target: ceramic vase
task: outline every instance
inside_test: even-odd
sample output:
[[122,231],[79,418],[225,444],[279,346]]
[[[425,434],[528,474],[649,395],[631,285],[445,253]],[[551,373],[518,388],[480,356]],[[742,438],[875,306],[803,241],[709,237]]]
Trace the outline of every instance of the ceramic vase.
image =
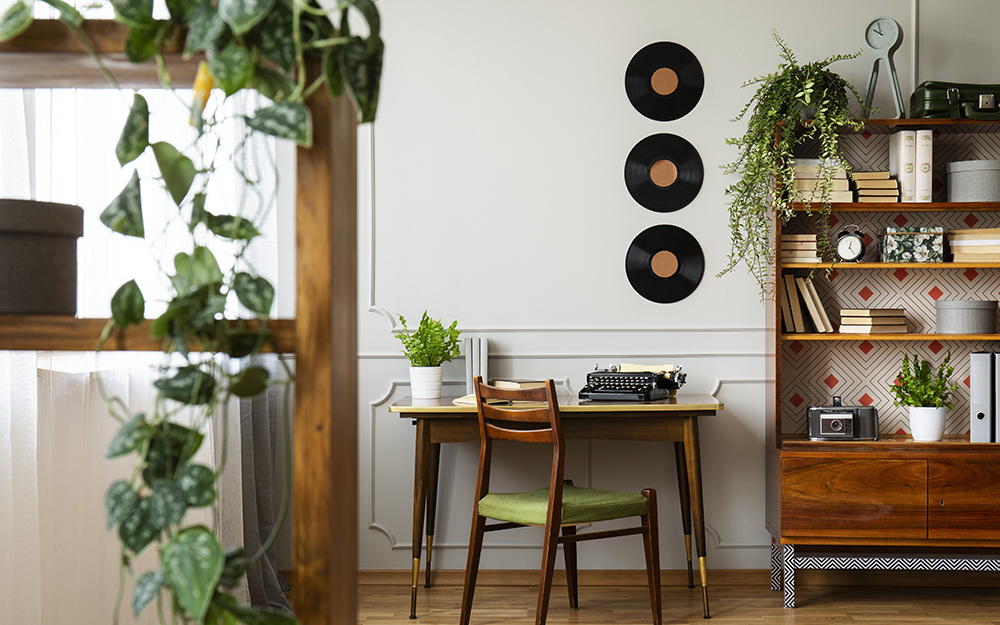
[[410,366],[409,371],[411,386],[411,395],[414,400],[425,399],[440,399],[442,392],[442,382],[443,370],[442,366],[428,367],[414,367]]
[[923,441],[927,442],[938,441],[942,439],[944,432],[947,407],[924,407],[910,406],[909,411],[909,419],[911,435],[914,441]]

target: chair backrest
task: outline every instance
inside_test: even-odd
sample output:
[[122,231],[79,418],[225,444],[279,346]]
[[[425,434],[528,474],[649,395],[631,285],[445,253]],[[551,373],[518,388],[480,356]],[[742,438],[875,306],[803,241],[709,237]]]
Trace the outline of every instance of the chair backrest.
[[564,468],[564,441],[558,404],[553,380],[547,380],[544,386],[524,389],[508,389],[489,386],[483,383],[481,376],[477,376],[474,383],[481,440],[480,464],[477,488],[477,501],[489,492],[493,440],[552,444],[552,469],[550,477],[550,502],[561,502]]

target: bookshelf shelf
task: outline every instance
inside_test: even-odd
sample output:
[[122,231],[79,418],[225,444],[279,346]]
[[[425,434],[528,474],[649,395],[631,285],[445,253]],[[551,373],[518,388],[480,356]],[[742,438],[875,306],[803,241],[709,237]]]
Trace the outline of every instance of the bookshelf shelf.
[[860,341],[864,340],[873,341],[929,341],[933,340],[942,341],[1000,341],[1000,334],[919,334],[915,333],[899,334],[843,334],[835,332],[832,333],[787,333],[781,334],[781,341]]
[[815,269],[824,270],[828,268],[841,269],[895,269],[899,268],[912,269],[952,269],[975,268],[1000,268],[1000,262],[984,263],[960,262],[928,263],[902,263],[896,262],[892,263],[870,262],[827,262],[818,264],[804,263],[782,263],[782,269]]
[[[1000,203],[996,202],[924,202],[920,203],[884,202],[871,202],[867,203],[831,203],[831,211],[836,212],[962,212],[995,211],[1000,210]],[[796,204],[793,209],[798,212],[817,211],[822,205],[813,203],[807,206],[803,204]]]

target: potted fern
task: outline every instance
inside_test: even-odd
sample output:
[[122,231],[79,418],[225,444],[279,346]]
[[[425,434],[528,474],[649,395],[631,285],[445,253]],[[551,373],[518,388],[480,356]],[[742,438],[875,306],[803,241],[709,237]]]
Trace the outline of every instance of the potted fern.
[[417,329],[411,333],[403,316],[399,316],[403,331],[395,336],[402,342],[403,347],[402,352],[410,362],[409,372],[411,383],[411,391],[413,399],[437,399],[441,397],[443,374],[442,364],[459,355],[460,350],[458,338],[461,332],[457,328],[457,321],[453,321],[446,329],[440,320],[431,319],[425,310]]
[[[815,217],[820,255],[828,255],[831,250],[827,229],[833,176],[841,169],[851,170],[839,147],[839,132],[843,129],[859,130],[862,125],[850,108],[852,100],[863,106],[856,88],[828,68],[833,62],[856,58],[861,52],[847,55],[835,54],[822,60],[800,65],[786,43],[772,30],[782,60],[776,72],[756,77],[741,85],[758,87],[749,101],[732,121],[747,120],[746,132],[740,137],[727,139],[727,144],[738,148],[739,154],[735,161],[723,166],[724,173],[738,175],[738,180],[727,188],[731,242],[728,264],[718,275],[725,275],[743,261],[760,286],[762,298],[774,295],[768,288],[768,269],[774,265],[775,243],[772,239],[772,225],[776,219],[785,224],[793,217],[796,205],[800,204]],[[798,148],[807,142],[817,142],[819,147],[818,189],[807,197],[793,185],[795,171],[792,159]]]
[[947,409],[954,409],[954,405],[951,401],[951,392],[960,388],[949,380],[955,368],[950,365],[950,353],[946,356],[935,372],[928,361],[913,355],[912,368],[908,355],[904,354],[902,367],[890,389],[894,396],[894,406],[908,406],[911,435],[914,441],[939,441],[943,438]]

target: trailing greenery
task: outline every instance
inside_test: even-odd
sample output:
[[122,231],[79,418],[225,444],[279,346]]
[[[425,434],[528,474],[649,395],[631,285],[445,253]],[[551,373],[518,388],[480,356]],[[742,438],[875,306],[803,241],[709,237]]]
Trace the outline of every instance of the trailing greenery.
[[950,393],[959,389],[957,384],[948,382],[955,368],[950,365],[950,352],[939,366],[936,372],[932,372],[930,363],[914,353],[912,363],[912,370],[908,355],[904,354],[902,367],[890,389],[894,396],[894,406],[939,407],[954,409]]
[[[820,255],[828,257],[831,251],[827,224],[830,211],[830,194],[832,179],[837,168],[851,171],[839,148],[838,133],[845,129],[859,130],[863,125],[850,110],[852,100],[862,106],[860,95],[853,86],[827,67],[837,61],[856,58],[861,52],[848,55],[835,54],[820,61],[799,65],[791,50],[775,31],[771,31],[782,61],[774,73],[756,77],[744,83],[743,87],[757,85],[755,93],[732,122],[746,119],[747,127],[743,136],[727,139],[727,143],[740,149],[737,159],[723,167],[725,174],[738,174],[739,180],[728,187],[731,246],[727,265],[718,275],[725,275],[743,261],[760,286],[762,299],[774,295],[768,288],[768,270],[774,266],[776,244],[772,236],[775,218],[785,225],[793,216],[796,203],[804,204],[807,212],[814,216],[817,229]],[[821,190],[811,203],[795,187],[792,160],[799,146],[812,141],[819,142]]]
[[[162,86],[173,89],[163,51],[182,45],[185,58],[204,54],[194,85],[195,97],[186,113],[197,135],[188,145],[149,141],[151,120],[147,100],[136,93],[116,147],[117,158],[123,168],[144,157],[157,175],[142,179],[136,169],[120,193],[101,214],[101,222],[122,236],[144,238],[143,191],[156,186],[166,192],[171,212],[163,221],[182,221],[190,235],[186,248],[163,271],[173,290],[164,313],[152,321],[151,334],[163,341],[164,360],[155,386],[158,392],[152,413],[131,414],[124,399],[106,397],[110,414],[122,424],[105,453],[109,459],[132,455],[136,464],[129,478],[112,483],[105,496],[106,522],[120,538],[122,574],[132,576],[136,586],[130,602],[135,617],[155,601],[161,624],[165,622],[164,607],[170,607],[170,623],[285,625],[298,622],[292,615],[264,607],[240,606],[230,592],[250,567],[269,549],[284,519],[291,487],[286,478],[285,497],[273,531],[254,555],[239,546],[224,549],[211,529],[183,523],[187,510],[215,505],[224,458],[216,469],[192,461],[204,439],[203,430],[211,419],[225,419],[225,404],[232,398],[252,398],[278,382],[267,369],[249,364],[231,368],[228,359],[247,359],[273,343],[267,325],[274,298],[274,286],[241,262],[248,245],[259,235],[258,225],[277,201],[274,193],[261,190],[258,171],[245,165],[242,156],[253,136],[269,136],[292,140],[305,147],[312,145],[311,118],[304,100],[321,87],[333,98],[348,93],[362,123],[375,119],[384,46],[380,36],[380,18],[373,0],[343,0],[330,13],[313,0],[166,0],[170,19],[153,19],[153,0],[111,0],[117,21],[127,28],[123,52],[132,63],[155,61]],[[214,213],[209,181],[226,164],[234,167],[256,209],[252,215]],[[232,154],[222,151],[223,100],[245,89],[255,89],[271,102],[240,120],[243,135]],[[116,330],[144,322],[146,299],[134,279],[120,286],[111,301],[112,316],[97,348]],[[32,23],[32,2],[17,0],[0,19],[0,41],[16,37]],[[61,20],[83,43],[113,86],[117,86],[83,34],[83,15],[62,0],[42,0],[59,11]],[[141,572],[133,570],[132,561],[156,542],[159,568]],[[210,239],[230,247],[236,261],[225,272],[206,243]],[[367,36],[353,36],[348,27],[348,12],[360,15],[367,24]],[[246,318],[226,319],[226,312],[238,303]],[[321,72],[307,76],[307,60],[313,58]]]
[[457,321],[453,321],[446,330],[441,321],[430,318],[425,310],[417,329],[411,333],[407,328],[405,318],[400,314],[400,321],[404,332],[395,335],[403,344],[402,352],[409,360],[412,367],[427,367],[438,366],[454,357],[458,356],[460,352],[458,339],[461,332],[457,328]]

